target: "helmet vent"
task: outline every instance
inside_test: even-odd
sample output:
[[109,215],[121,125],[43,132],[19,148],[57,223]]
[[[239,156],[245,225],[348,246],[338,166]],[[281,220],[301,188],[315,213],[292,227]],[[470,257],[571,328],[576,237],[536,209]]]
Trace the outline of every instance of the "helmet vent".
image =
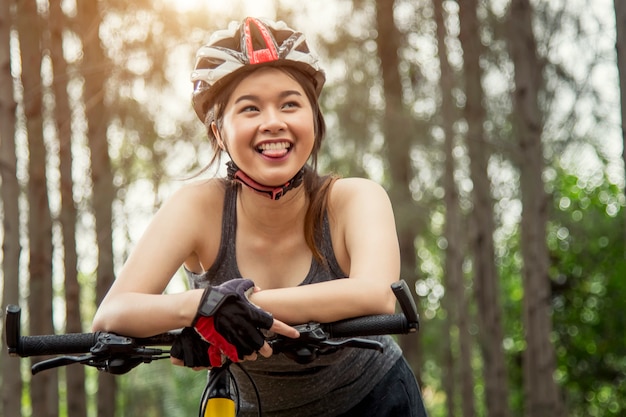
[[218,67],[224,63],[225,62],[223,59],[211,58],[203,58],[198,61],[196,65],[196,69],[213,69]]
[[309,54],[310,52],[310,51],[306,42],[302,42],[294,49],[297,51],[302,53]]
[[256,25],[250,25],[250,37],[252,45],[253,51],[257,51],[268,48],[267,41],[267,39],[264,39],[259,29]]
[[279,58],[276,46],[272,34],[267,27],[256,19],[252,18],[247,18],[245,22],[243,43],[245,44],[245,50],[247,53],[250,64],[258,64],[270,62],[278,60]]

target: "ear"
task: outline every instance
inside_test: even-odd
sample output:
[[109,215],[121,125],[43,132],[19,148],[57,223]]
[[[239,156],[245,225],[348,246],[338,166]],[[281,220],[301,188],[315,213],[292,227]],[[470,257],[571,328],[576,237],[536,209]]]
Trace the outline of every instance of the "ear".
[[221,134],[215,122],[212,122],[210,126],[213,134],[217,141],[219,148],[223,151],[227,150],[226,149],[225,143],[223,141],[221,137]]

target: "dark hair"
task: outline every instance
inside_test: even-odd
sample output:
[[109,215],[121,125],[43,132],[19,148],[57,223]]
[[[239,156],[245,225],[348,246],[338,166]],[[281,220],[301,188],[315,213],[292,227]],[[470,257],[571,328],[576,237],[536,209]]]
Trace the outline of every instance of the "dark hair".
[[305,166],[303,184],[309,204],[305,215],[304,230],[305,240],[315,259],[327,266],[327,261],[323,258],[318,244],[321,240],[323,231],[322,226],[328,203],[328,196],[333,183],[339,178],[335,175],[328,175],[320,176],[317,172],[318,155],[326,130],[326,125],[318,100],[313,81],[309,75],[292,66],[267,64],[265,65],[244,67],[225,85],[218,92],[207,114],[204,122],[214,153],[213,157],[205,168],[201,172],[205,171],[221,161],[221,150],[211,127],[214,122],[221,131],[224,110],[230,96],[240,81],[258,68],[273,67],[286,73],[301,85],[313,109],[313,116],[315,140],[311,155],[311,165]]

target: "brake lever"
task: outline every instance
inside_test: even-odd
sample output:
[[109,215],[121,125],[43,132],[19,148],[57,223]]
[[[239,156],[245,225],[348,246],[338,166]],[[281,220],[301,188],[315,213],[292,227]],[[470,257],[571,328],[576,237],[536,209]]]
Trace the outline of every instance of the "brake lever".
[[89,354],[91,355],[69,356],[61,356],[45,360],[43,360],[32,365],[31,370],[32,375],[36,374],[43,371],[59,367],[74,364],[85,364],[96,356]]
[[113,339],[108,335],[104,343],[99,342],[92,350],[92,353],[83,355],[73,356],[61,356],[48,359],[35,363],[31,368],[32,375],[54,368],[74,364],[81,364],[94,367],[101,371],[113,374],[123,374],[128,372],[141,363],[148,363],[157,360],[169,358],[169,351],[156,348],[135,347],[128,343],[129,338],[113,335]]
[[335,340],[330,340],[327,334],[319,323],[312,322],[304,325],[295,326],[300,333],[300,337],[295,339],[277,336],[275,338],[268,341],[274,353],[282,353],[289,358],[300,364],[306,364],[311,362],[316,359],[321,355],[327,355],[335,352],[341,349],[350,347],[383,351],[383,344],[378,341],[361,338],[350,338]]
[[338,349],[351,347],[365,349],[376,350],[382,353],[384,350],[384,345],[379,341],[360,338],[349,338],[349,339],[334,341],[328,340],[320,343],[320,348],[325,348]]

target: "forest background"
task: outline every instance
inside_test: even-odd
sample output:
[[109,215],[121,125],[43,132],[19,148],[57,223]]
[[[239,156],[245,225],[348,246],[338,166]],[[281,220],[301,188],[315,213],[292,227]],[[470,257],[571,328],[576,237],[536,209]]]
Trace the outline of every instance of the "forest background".
[[[626,411],[626,272],[623,121],[626,104],[626,1],[622,0],[339,0],[301,1],[87,0],[3,0],[0,4],[0,127],[2,306],[21,304],[25,333],[42,334],[89,331],[94,310],[149,219],[166,197],[212,157],[205,135],[191,108],[189,75],[196,50],[216,28],[249,15],[283,19],[306,33],[328,73],[328,83],[321,99],[329,127],[319,167],[347,176],[367,176],[386,186],[395,207],[403,260],[402,277],[411,284],[422,316],[420,336],[399,338],[421,384],[430,416],[622,416]],[[2,345],[0,416],[193,416],[206,375],[161,363],[140,366],[125,376],[115,377],[75,366],[30,377],[30,360],[11,359]],[[167,291],[179,291],[185,284],[181,275]]]

